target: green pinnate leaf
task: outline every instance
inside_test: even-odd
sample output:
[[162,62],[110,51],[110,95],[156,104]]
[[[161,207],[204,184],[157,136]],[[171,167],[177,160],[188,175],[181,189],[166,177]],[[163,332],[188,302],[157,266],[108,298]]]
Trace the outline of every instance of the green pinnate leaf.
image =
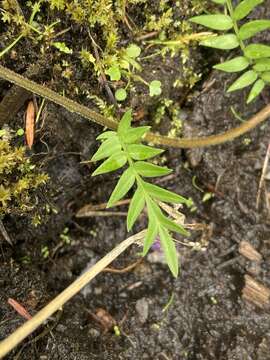
[[168,217],[163,214],[161,214],[161,217],[159,214],[159,219],[161,224],[167,229],[171,231],[177,232],[178,233],[184,236],[189,236],[189,234],[184,228],[184,227],[178,224],[174,221],[169,219]]
[[265,72],[261,74],[261,77],[265,82],[270,83],[270,72]]
[[261,79],[258,79],[253,86],[250,92],[247,100],[247,104],[248,104],[254,100],[263,90],[265,86],[265,82]]
[[95,139],[100,140],[102,140],[107,139],[111,137],[115,136],[118,134],[114,131],[107,131],[102,133]]
[[148,226],[145,239],[144,238],[143,256],[145,256],[148,252],[150,248],[156,239],[156,238],[158,234],[158,227],[157,222],[153,219],[150,218],[148,225]]
[[239,56],[239,57],[234,58],[223,63],[215,65],[214,68],[222,71],[231,73],[235,72],[239,72],[246,69],[249,65],[249,61],[244,57],[243,56]]
[[123,115],[118,125],[117,133],[120,135],[125,135],[126,132],[131,128],[132,114],[132,110],[130,109]]
[[174,277],[177,277],[179,269],[178,256],[174,242],[171,237],[171,236],[167,230],[160,226],[159,231],[159,232],[162,248],[164,252],[166,260],[171,271]]
[[111,156],[106,160],[96,169],[92,175],[93,176],[94,176],[110,172],[114,171],[122,167],[126,164],[127,160],[126,154],[125,153],[121,151],[122,152],[115,153],[115,154]]
[[256,81],[258,76],[256,72],[252,70],[251,70],[249,71],[248,71],[241,76],[231,85],[227,91],[228,92],[232,92],[246,87],[252,84]]
[[131,145],[127,145],[127,150],[132,159],[137,160],[144,160],[149,159],[158,155],[164,152],[164,150],[163,149],[159,149],[144,145],[140,144],[129,144]]
[[138,187],[134,194],[130,203],[127,218],[127,229],[129,232],[132,228],[135,222],[139,216],[143,209],[145,205],[145,200],[143,192],[141,188],[139,187]]
[[137,141],[142,139],[145,134],[149,131],[151,127],[147,126],[141,126],[143,127],[132,128],[123,134],[122,141],[126,144],[131,144],[136,142]]
[[263,0],[243,0],[238,4],[234,10],[234,19],[238,21],[239,20],[243,19],[245,17],[258,5],[263,3],[265,1]]
[[137,173],[143,177],[154,177],[167,175],[171,173],[173,171],[172,170],[166,167],[162,167],[154,164],[142,161],[137,161],[134,165],[134,169],[135,169]]
[[192,22],[202,25],[211,29],[218,30],[230,30],[233,26],[233,22],[230,16],[221,14],[214,14],[212,15],[203,15],[194,17],[189,20]]
[[224,5],[226,2],[226,0],[213,0],[211,1],[217,4]]
[[92,162],[101,160],[112,155],[116,152],[119,152],[121,149],[121,145],[119,140],[117,136],[112,136],[103,142],[97,151],[93,156],[91,159]]
[[152,197],[165,202],[174,203],[182,203],[187,205],[191,203],[190,202],[189,200],[183,197],[168,190],[162,188],[156,185],[145,182],[144,181],[144,186],[147,191]]
[[251,44],[247,46],[245,50],[245,56],[249,58],[250,59],[257,59],[270,57],[270,46],[262,44]]
[[253,67],[254,70],[258,72],[270,71],[270,59],[266,59],[268,58],[264,59],[258,59]]
[[124,197],[131,188],[133,185],[135,181],[135,176],[134,172],[132,168],[129,168],[124,171],[119,180],[111,195],[107,205],[108,208],[112,206],[118,201]]
[[245,40],[250,38],[262,31],[266,30],[270,28],[270,20],[253,20],[255,21],[251,21],[243,25],[242,26],[239,31],[239,35],[241,40]]
[[210,37],[200,42],[200,45],[213,48],[227,50],[233,49],[238,47],[239,45],[239,41],[236,36],[237,35],[231,34],[226,34],[224,35],[217,36],[215,37]]

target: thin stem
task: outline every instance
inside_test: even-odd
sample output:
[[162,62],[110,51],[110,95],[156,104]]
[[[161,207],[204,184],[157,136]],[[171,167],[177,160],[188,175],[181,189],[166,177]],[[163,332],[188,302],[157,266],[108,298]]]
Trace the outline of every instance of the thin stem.
[[20,35],[9,45],[1,52],[0,53],[0,59],[3,56],[17,44],[17,42],[19,42],[24,35],[22,34]]
[[237,22],[234,17],[234,11],[233,6],[231,0],[226,0],[227,7],[229,11],[230,16],[233,22],[233,25],[235,33],[239,41],[240,47],[244,54],[245,51],[245,47],[244,43],[241,39],[239,34],[239,30]]
[[[267,120],[270,116],[270,105],[266,105],[263,109],[248,120],[239,126],[221,134],[198,138],[170,138],[165,136],[157,135],[153,133],[147,133],[144,139],[148,142],[151,142],[156,145],[160,145],[179,148],[196,148],[217,145],[230,141],[246,133],[254,128],[261,123]],[[19,75],[0,64],[0,77],[17,85],[29,91],[47,99],[63,107],[72,112],[76,113],[89,120],[114,130],[117,129],[118,122],[107,118],[100,114],[72,100],[66,98],[47,88]]]

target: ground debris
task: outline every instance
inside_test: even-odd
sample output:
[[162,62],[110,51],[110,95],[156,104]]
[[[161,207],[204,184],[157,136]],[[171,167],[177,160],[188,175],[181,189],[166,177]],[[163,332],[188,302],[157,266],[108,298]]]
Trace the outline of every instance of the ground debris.
[[261,262],[262,258],[262,256],[249,242],[245,241],[241,241],[239,245],[239,253],[245,257],[246,258],[252,261]]
[[140,298],[136,303],[135,307],[138,314],[139,321],[143,324],[147,321],[149,313],[149,304],[146,298]]
[[250,276],[249,275],[245,275],[245,285],[242,291],[242,297],[243,299],[256,305],[261,308],[264,308],[269,306],[270,302],[270,289],[269,289],[260,283],[255,280]]

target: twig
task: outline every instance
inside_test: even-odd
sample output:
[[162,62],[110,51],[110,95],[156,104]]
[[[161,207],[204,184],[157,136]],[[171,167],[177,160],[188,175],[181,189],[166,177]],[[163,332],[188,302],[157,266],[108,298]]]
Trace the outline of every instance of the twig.
[[243,256],[251,261],[260,262],[262,261],[262,256],[249,242],[242,240],[239,245],[239,253]]
[[0,220],[0,231],[4,239],[11,245],[13,245],[11,239],[8,234],[1,219]]
[[245,275],[245,285],[242,291],[242,297],[243,299],[256,305],[261,308],[263,308],[267,306],[269,307],[270,301],[270,289],[255,280],[250,276],[249,275]]
[[266,154],[264,161],[264,163],[260,180],[259,185],[258,191],[257,194],[256,203],[256,207],[257,211],[259,209],[261,194],[265,177],[269,161],[270,153],[270,144],[269,142]]
[[[164,136],[151,133],[146,134],[145,139],[147,142],[151,142],[156,145],[160,145],[179,148],[194,148],[210,146],[221,144],[232,140],[242,135],[255,128],[256,126],[265,121],[270,117],[270,105],[268,105],[244,123],[237,127],[220,134],[206,137],[196,138],[171,138]],[[48,88],[38,84],[15,73],[7,68],[0,65],[0,77],[43,97],[65,108],[70,111],[78,114],[87,119],[109,128],[116,129],[118,124],[117,121],[112,120],[70,99],[64,97],[60,95]]]
[[152,31],[152,32],[141,35],[136,38],[137,41],[142,41],[153,37],[157,35],[158,33],[158,31]]
[[98,50],[98,46],[96,43],[89,30],[88,29],[88,34],[91,40],[95,55],[97,63],[99,67],[102,83],[105,89],[112,104],[114,104],[115,107],[118,108],[118,105],[112,92],[110,87],[109,87],[105,73],[103,67],[102,63],[100,60],[100,58]]
[[77,218],[90,217],[95,217],[95,216],[99,217],[103,217],[120,216],[127,216],[127,212],[122,212],[104,211],[92,211],[94,210],[90,211],[84,212],[84,214],[76,215]]
[[34,316],[20,327],[8,337],[0,343],[0,359],[4,356],[19,344],[23,340],[42,324],[46,320],[54,313],[58,310],[62,308],[63,305],[75,295],[88,283],[101,272],[114,260],[131,245],[136,243],[141,245],[141,242],[145,235],[145,230],[144,230],[130,237],[123,241],[88,270],[77,279],[54,299]]
[[[107,208],[107,203],[102,203],[96,205],[88,204],[84,206],[77,212],[76,217],[82,217],[87,216],[87,213],[94,211],[96,211],[103,210]],[[121,200],[117,202],[114,206],[118,206],[125,205],[130,203],[131,199],[124,199],[126,200]]]
[[140,258],[140,259],[124,268],[120,269],[118,269],[110,267],[106,267],[103,271],[103,272],[107,272],[121,274],[128,272],[132,270],[136,267],[142,262],[143,258]]

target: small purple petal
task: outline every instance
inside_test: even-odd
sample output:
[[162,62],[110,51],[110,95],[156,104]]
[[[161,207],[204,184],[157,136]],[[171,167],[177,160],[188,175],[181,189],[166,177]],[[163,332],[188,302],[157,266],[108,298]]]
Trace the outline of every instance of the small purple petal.
[[159,237],[157,237],[155,241],[151,247],[153,251],[156,251],[161,252],[161,245]]

